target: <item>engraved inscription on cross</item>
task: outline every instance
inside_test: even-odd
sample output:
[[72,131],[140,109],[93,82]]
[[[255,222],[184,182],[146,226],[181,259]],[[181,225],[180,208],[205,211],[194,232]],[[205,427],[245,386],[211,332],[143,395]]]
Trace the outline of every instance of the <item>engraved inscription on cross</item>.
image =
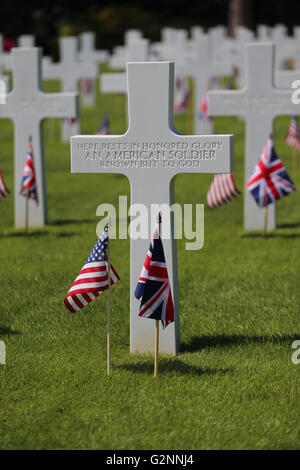
[[[174,63],[167,62],[151,63],[127,63],[129,122],[128,131],[123,135],[71,136],[71,172],[76,173],[116,173],[123,174],[129,179],[131,188],[131,204],[143,204],[148,210],[149,223],[152,204],[164,204],[172,205],[174,201],[174,179],[176,175],[183,173],[227,173],[232,171],[233,147],[233,136],[215,135],[204,136],[192,135],[181,135],[174,131],[173,122]],[[154,331],[149,322],[138,317],[139,302],[134,298],[134,292],[154,228],[149,224],[148,239],[131,239],[130,246],[131,251],[130,274],[130,348],[132,352],[148,352],[153,350]],[[163,241],[175,308],[175,322],[161,332],[160,343],[161,351],[174,354],[180,349],[179,326],[176,241],[174,237],[174,222],[171,217],[170,227],[171,235],[169,240],[166,236]],[[163,220],[163,224],[168,222]]]
[[[247,190],[246,185],[262,152],[268,137],[273,128],[273,121],[275,117],[282,115],[300,115],[300,109],[292,103],[292,96],[293,90],[276,89],[273,84],[274,78],[274,45],[270,43],[248,44],[244,48],[246,53],[245,76],[246,81],[244,89],[237,91],[210,91],[208,94],[209,114],[213,116],[241,116],[245,121],[246,126],[244,200],[244,226],[246,230],[264,229],[264,211],[257,206],[252,196]],[[272,203],[269,207],[268,226],[269,230],[276,228],[276,205]]]
[[6,95],[6,104],[0,104],[0,118],[10,118],[14,123],[14,183],[15,205],[15,227],[25,227],[25,198],[19,195],[23,170],[25,163],[29,137],[32,136],[39,205],[37,206],[34,201],[29,201],[31,205],[29,213],[29,226],[43,226],[47,220],[47,210],[44,153],[40,124],[44,118],[62,118],[68,116],[77,117],[77,95],[73,93],[46,93],[42,92],[41,61],[41,48],[14,48],[12,52],[14,87],[12,91]]

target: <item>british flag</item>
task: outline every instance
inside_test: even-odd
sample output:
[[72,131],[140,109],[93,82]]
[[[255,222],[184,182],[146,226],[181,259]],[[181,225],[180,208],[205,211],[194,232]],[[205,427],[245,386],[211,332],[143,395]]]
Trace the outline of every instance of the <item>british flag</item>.
[[156,227],[144,264],[134,295],[141,302],[139,310],[139,316],[152,319],[161,320],[164,329],[170,323],[174,321],[174,308],[168,274],[164,253],[162,242],[157,228]]
[[286,134],[285,140],[286,144],[298,151],[300,151],[300,144],[299,129],[298,124],[297,117],[292,117],[287,135]]
[[96,133],[98,135],[109,135],[110,133],[110,125],[109,116],[107,115],[106,114],[100,124]]
[[6,197],[10,193],[8,189],[4,180],[3,175],[0,169],[0,200]]
[[281,161],[275,151],[273,142],[271,138],[269,138],[265,146],[262,154],[254,170],[254,172],[248,181],[247,188],[251,193],[259,207],[264,207],[278,200],[292,192],[296,189],[293,183],[289,177]]
[[219,174],[215,175],[208,192],[207,197],[207,204],[210,209],[215,209],[225,204],[240,195],[240,191],[238,190],[234,180],[233,173],[229,174]]
[[[91,302],[105,290],[108,288],[108,260],[106,255],[108,240],[108,228],[106,227],[93,249],[85,263],[65,297],[64,303],[70,312],[74,313]],[[114,284],[119,280],[119,276],[110,263],[110,285]]]
[[34,164],[33,149],[32,140],[30,136],[28,146],[28,151],[26,159],[25,167],[24,167],[22,180],[20,194],[27,197],[27,190],[28,192],[28,198],[35,200],[38,205],[38,198],[36,180],[35,169]]

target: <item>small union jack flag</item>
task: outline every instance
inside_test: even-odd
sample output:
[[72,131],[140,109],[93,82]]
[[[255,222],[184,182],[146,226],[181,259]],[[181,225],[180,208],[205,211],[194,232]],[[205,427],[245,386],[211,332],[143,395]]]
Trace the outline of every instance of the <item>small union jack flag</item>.
[[287,135],[286,134],[285,140],[286,144],[298,151],[300,151],[300,142],[299,129],[298,124],[297,117],[292,117]]
[[28,197],[36,201],[36,204],[38,204],[38,200],[36,180],[33,152],[32,140],[30,136],[28,146],[28,151],[26,159],[25,167],[24,167],[22,180],[20,194],[27,197],[27,190],[28,192]]
[[[89,256],[65,297],[64,303],[70,312],[74,313],[91,302],[105,290],[108,288],[108,259],[106,254],[108,241],[108,227],[106,227]],[[110,285],[115,284],[120,278],[110,263]]]
[[164,329],[170,323],[174,321],[174,308],[168,274],[162,242],[157,228],[156,227],[144,264],[134,295],[137,299],[141,301],[139,312],[139,316],[152,319],[161,320]]
[[218,174],[214,177],[207,195],[207,204],[210,209],[215,209],[225,204],[240,195],[240,191],[237,189],[232,172],[231,174]]
[[247,188],[251,193],[260,208],[264,207],[278,200],[296,190],[295,186],[289,177],[281,161],[275,151],[272,139],[270,137],[265,146],[262,154],[254,170],[254,172],[248,181]]
[[109,135],[110,133],[110,127],[109,116],[107,115],[106,114],[100,124],[96,133],[98,135]]
[[0,169],[0,200],[8,196],[10,193],[8,189],[4,180],[3,174],[2,173]]

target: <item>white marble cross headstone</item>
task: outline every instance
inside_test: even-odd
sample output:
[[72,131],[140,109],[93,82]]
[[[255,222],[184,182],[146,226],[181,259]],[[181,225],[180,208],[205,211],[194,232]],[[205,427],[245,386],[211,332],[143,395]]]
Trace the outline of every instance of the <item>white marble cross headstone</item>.
[[[71,173],[113,173],[124,174],[129,179],[131,187],[131,204],[144,204],[148,211],[148,222],[150,218],[152,204],[166,204],[171,205],[174,201],[174,180],[176,175],[183,173],[227,173],[232,171],[232,154],[233,136],[216,135],[204,136],[191,135],[187,136],[176,133],[173,127],[174,64],[167,62],[154,63],[127,63],[128,89],[129,123],[128,131],[123,135],[94,136],[72,136],[71,141]],[[131,239],[130,288],[130,322],[131,326],[130,347],[132,352],[146,352],[153,351],[154,330],[147,320],[138,317],[139,302],[134,298],[134,292],[154,228],[148,224],[148,239]],[[160,333],[160,349],[164,352],[174,354],[179,350],[179,322],[176,253],[176,241],[174,237],[174,221],[171,219],[171,239],[163,239],[166,259],[175,307],[175,321]],[[163,219],[161,224],[168,223]]]
[[5,70],[11,70],[12,67],[11,54],[5,52],[3,46],[3,37],[1,33],[0,35],[0,64],[2,64],[5,68]]
[[195,40],[195,57],[193,63],[182,65],[175,63],[175,69],[176,75],[180,75],[186,77],[190,77],[194,79],[194,131],[198,134],[202,134],[213,133],[213,126],[212,121],[208,121],[204,122],[200,120],[199,113],[200,103],[208,89],[210,80],[214,76],[218,76],[231,75],[232,69],[230,64],[219,61],[215,61],[209,57],[209,41],[207,36],[203,36]]
[[[95,32],[85,32],[80,34],[79,39],[80,48],[79,53],[79,58],[81,62],[88,63],[93,63],[97,66],[102,63],[107,61],[109,56],[108,51],[102,50],[96,50],[95,45]],[[89,89],[85,90],[81,96],[82,104],[89,107],[96,105],[96,91],[95,80],[86,79],[89,85]]]
[[25,227],[25,198],[19,195],[28,146],[29,137],[32,136],[34,160],[37,182],[37,187],[39,202],[38,207],[34,201],[30,201],[29,226],[34,227],[43,226],[47,220],[46,180],[45,173],[44,150],[41,132],[41,121],[46,118],[56,118],[68,116],[77,116],[77,99],[75,93],[43,93],[41,86],[42,81],[41,70],[41,48],[14,48],[12,51],[14,88],[6,97],[6,104],[0,104],[0,118],[7,118],[14,121],[14,183],[15,205],[15,227]]
[[[65,37],[60,39],[59,43],[60,49],[60,62],[56,63],[43,63],[43,77],[46,79],[51,79],[60,80],[62,84],[62,92],[77,92],[79,80],[86,78],[92,79],[93,80],[97,78],[98,74],[98,68],[95,63],[91,62],[87,63],[79,61],[77,47],[77,37]],[[63,140],[68,142],[70,135],[77,134],[80,132],[80,124],[78,119],[71,126],[66,119],[63,123]]]
[[35,46],[35,37],[32,35],[20,35],[18,39],[18,47],[27,48],[31,48]]
[[[245,48],[246,54],[245,74],[246,82],[244,89],[236,91],[210,91],[208,95],[209,113],[214,116],[240,116],[245,120],[246,128],[246,133],[244,199],[244,226],[246,230],[264,229],[264,212],[258,207],[250,193],[246,190],[246,185],[262,152],[268,137],[272,131],[274,118],[281,115],[300,115],[300,109],[292,103],[292,90],[281,90],[274,87],[274,47],[271,43],[247,44]],[[276,228],[276,205],[272,203],[269,207],[268,230]]]

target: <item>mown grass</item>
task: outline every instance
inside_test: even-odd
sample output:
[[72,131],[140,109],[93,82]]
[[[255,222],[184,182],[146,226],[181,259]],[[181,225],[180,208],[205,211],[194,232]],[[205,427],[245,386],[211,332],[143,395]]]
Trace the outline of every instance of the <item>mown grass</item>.
[[[161,354],[158,380],[153,379],[153,356],[129,353],[129,240],[112,240],[112,261],[122,280],[112,290],[112,374],[106,377],[106,294],[73,317],[65,308],[62,300],[96,240],[96,207],[103,202],[117,204],[119,195],[129,195],[129,184],[125,178],[117,175],[71,175],[69,146],[59,141],[60,122],[56,120],[44,122],[49,212],[49,225],[41,230],[33,229],[28,236],[13,228],[13,196],[0,202],[0,264],[1,268],[0,335],[7,347],[7,365],[0,365],[1,421],[0,446],[4,449],[298,449],[300,444],[299,425],[299,401],[300,367],[291,362],[293,340],[300,339],[299,304],[300,191],[278,202],[278,229],[265,237],[259,232],[245,233],[242,226],[242,197],[235,201],[233,219],[231,204],[213,212],[205,208],[205,246],[198,252],[184,251],[184,240],[178,243],[180,308],[182,349],[176,357]],[[126,130],[125,97],[99,94],[97,107],[82,110],[83,133],[94,133],[105,112],[109,112],[113,134]],[[176,201],[180,203],[204,203],[212,175],[181,175],[176,182]],[[244,124],[237,118],[217,118],[216,132],[235,133],[235,164],[237,185],[243,190],[243,164]],[[1,121],[0,165],[9,187],[13,189],[13,127],[9,121]],[[292,171],[290,151],[283,141],[289,122],[288,116],[276,120],[276,148],[291,175]],[[192,132],[192,110],[175,119],[177,130]],[[300,176],[293,179],[300,188]],[[48,82],[46,90],[55,90]]]

